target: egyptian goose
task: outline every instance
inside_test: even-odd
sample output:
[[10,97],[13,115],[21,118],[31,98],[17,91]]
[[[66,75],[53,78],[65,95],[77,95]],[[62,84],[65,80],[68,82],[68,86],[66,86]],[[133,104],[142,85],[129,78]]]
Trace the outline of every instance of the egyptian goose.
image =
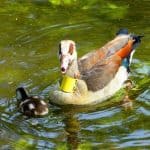
[[37,116],[42,116],[48,114],[48,107],[47,103],[38,96],[30,96],[25,88],[21,87],[20,87],[16,89],[16,97],[18,101],[18,104],[20,112],[21,112],[25,115],[30,117]]
[[111,41],[106,44],[102,47],[94,51],[88,53],[81,58],[77,59],[77,53],[76,49],[75,42],[71,40],[64,40],[60,42],[59,47],[59,58],[61,66],[61,73],[66,76],[68,76],[75,79],[77,83],[74,92],[67,92],[60,88],[60,85],[56,86],[50,93],[50,98],[51,102],[57,104],[62,105],[71,104],[78,105],[93,104],[101,102],[111,97],[122,87],[124,82],[128,79],[128,75],[130,71],[129,67],[132,59],[133,54],[135,51],[135,49],[140,42],[142,36],[137,36],[133,34],[129,34],[127,29],[120,29],[117,33],[115,38]]

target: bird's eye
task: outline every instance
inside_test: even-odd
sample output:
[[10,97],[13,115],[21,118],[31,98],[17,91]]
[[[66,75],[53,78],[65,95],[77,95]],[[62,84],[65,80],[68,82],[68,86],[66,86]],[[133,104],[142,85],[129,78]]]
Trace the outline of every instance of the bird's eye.
[[69,52],[72,56],[74,48],[72,42],[69,47]]

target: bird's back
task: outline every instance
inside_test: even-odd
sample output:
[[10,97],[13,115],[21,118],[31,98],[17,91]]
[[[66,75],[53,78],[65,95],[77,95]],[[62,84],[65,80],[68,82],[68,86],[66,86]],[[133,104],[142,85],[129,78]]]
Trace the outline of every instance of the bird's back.
[[122,62],[126,62],[123,60],[127,60],[128,63],[126,67],[128,68],[130,63],[128,59],[129,59],[132,52],[140,41],[140,36],[136,36],[131,34],[128,34],[128,31],[124,32],[124,30],[120,30],[117,34],[117,36],[113,40],[109,42],[99,49],[95,51],[89,53],[80,58],[78,61],[79,68],[82,79],[87,83],[88,89],[92,91],[96,91],[101,89],[104,87],[113,79],[119,68],[122,64]]

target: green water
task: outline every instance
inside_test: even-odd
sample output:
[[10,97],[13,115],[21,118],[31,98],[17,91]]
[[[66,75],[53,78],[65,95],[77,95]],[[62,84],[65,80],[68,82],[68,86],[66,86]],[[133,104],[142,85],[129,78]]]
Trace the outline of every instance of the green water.
[[[125,149],[146,150],[150,149],[150,58],[150,44],[149,40],[150,28],[149,10],[150,6],[149,0],[136,0],[132,1],[128,0],[124,1],[119,0],[117,1],[108,0],[107,2],[103,0],[87,0],[83,1],[75,0],[58,1],[54,0],[31,0],[1,0],[0,3],[0,150],[19,150],[38,149],[42,150],[53,149],[82,149],[86,150],[97,149],[106,149],[110,150],[119,149]],[[145,35],[134,56],[133,62],[131,66],[131,73],[130,78],[134,81],[136,88],[129,92],[133,100],[133,109],[126,111],[120,104],[122,94],[120,93],[109,102],[90,107],[68,107],[62,108],[50,105],[49,108],[50,111],[48,115],[42,118],[27,118],[21,115],[17,110],[15,95],[15,89],[19,86],[25,86],[31,93],[43,96],[47,102],[48,93],[55,81],[60,80],[59,65],[57,54],[58,44],[61,39],[71,39],[77,41],[78,55],[80,56],[93,49],[98,48],[108,41],[114,38],[115,32],[122,27],[126,27],[133,33]]]

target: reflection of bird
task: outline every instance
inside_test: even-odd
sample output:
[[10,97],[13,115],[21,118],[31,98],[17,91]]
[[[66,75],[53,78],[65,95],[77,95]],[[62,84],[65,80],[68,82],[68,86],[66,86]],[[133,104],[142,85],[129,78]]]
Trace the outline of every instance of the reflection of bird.
[[122,107],[126,110],[132,110],[133,108],[133,102],[129,97],[127,94],[123,99],[122,103]]
[[42,100],[37,96],[29,96],[28,92],[22,87],[20,87],[16,89],[16,97],[18,101],[19,99],[19,108],[21,112],[25,115],[30,116],[39,116],[46,115],[48,112],[48,107],[47,103]]
[[128,94],[130,93],[128,93],[130,89],[132,89],[134,85],[132,81],[129,79],[124,82],[124,86],[126,93],[122,101],[122,107],[126,110],[132,110],[133,108],[133,103],[132,99],[130,99]]
[[129,66],[131,62],[134,51],[137,46],[141,40],[141,36],[137,36],[129,33],[126,29],[122,29],[117,32],[116,38],[106,44],[101,48],[95,51],[89,53],[77,60],[77,53],[74,41],[68,40],[64,40],[60,42],[59,49],[59,57],[61,65],[61,72],[66,75],[77,79],[77,85],[76,90],[72,93],[66,93],[58,89],[51,93],[50,96],[52,102],[59,104],[87,104],[100,102],[107,99],[113,95],[121,88],[123,84],[127,79],[130,71]]
[[78,135],[80,128],[80,122],[76,119],[78,118],[75,118],[71,113],[68,117],[67,115],[63,121],[65,125],[65,129],[67,138],[67,141],[70,146],[71,149],[76,149],[78,148],[79,140]]

